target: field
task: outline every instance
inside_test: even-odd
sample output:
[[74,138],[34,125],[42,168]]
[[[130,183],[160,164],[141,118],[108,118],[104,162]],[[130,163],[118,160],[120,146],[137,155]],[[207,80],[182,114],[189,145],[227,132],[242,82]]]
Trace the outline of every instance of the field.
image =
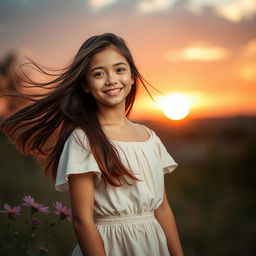
[[[256,255],[256,248],[254,240],[256,228],[256,208],[255,197],[256,163],[255,159],[256,151],[256,117],[244,117],[188,120],[180,124],[172,122],[148,122],[146,118],[140,121],[155,130],[179,166],[173,173],[166,176],[166,187],[169,200],[175,215],[185,253],[188,256],[197,256]],[[64,194],[54,191],[54,182],[43,175],[35,161],[30,157],[21,155],[7,140],[4,135],[0,134],[0,168],[1,172],[0,187],[0,206],[2,211],[4,202],[13,206],[20,205],[23,197],[30,194],[39,202],[52,208],[52,203],[60,201],[69,206],[68,194]],[[48,255],[58,255],[69,256],[76,242],[71,222],[63,221],[57,233],[57,237],[50,243]],[[0,214],[0,248],[4,248],[6,244],[5,238],[8,231],[7,222],[7,216]],[[47,216],[42,216],[46,227],[48,222]],[[16,246],[12,242],[8,240],[9,246]],[[4,251],[0,251],[0,255],[5,255]],[[17,222],[17,226],[23,224]]]

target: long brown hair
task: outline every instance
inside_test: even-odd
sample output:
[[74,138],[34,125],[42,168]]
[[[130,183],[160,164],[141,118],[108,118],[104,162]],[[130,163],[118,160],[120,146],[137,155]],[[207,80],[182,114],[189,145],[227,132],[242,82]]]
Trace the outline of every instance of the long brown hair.
[[130,66],[134,83],[129,94],[126,99],[126,115],[128,116],[135,100],[138,84],[140,83],[148,90],[143,79],[135,65],[131,54],[123,39],[111,33],[106,33],[101,35],[92,37],[85,41],[78,51],[71,64],[56,76],[56,74],[50,73],[48,69],[37,64],[30,59],[30,63],[40,72],[54,78],[47,82],[36,82],[30,79],[28,75],[22,70],[23,74],[23,80],[30,86],[44,89],[48,92],[32,93],[24,93],[19,96],[29,99],[32,103],[13,114],[1,122],[0,129],[13,140],[17,147],[22,153],[34,155],[39,159],[45,159],[44,171],[46,175],[50,175],[55,179],[60,156],[66,141],[74,129],[81,128],[87,136],[91,152],[94,156],[102,173],[103,180],[115,186],[121,186],[124,182],[130,185],[129,180],[138,180],[121,162],[116,150],[104,133],[97,118],[97,105],[95,100],[90,93],[85,93],[84,89],[86,85],[86,73],[93,56],[105,48],[112,45],[125,57]]

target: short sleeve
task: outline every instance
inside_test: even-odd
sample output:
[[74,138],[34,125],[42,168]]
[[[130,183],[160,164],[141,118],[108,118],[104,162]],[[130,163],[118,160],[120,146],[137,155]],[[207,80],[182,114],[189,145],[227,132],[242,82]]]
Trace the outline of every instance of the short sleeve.
[[177,167],[178,165],[172,157],[168,152],[162,142],[158,136],[154,133],[154,135],[156,138],[156,143],[157,151],[159,155],[160,161],[161,167],[162,165],[163,173],[165,174],[173,172]]
[[96,174],[95,181],[97,185],[101,180],[101,172],[97,163],[93,155],[90,151],[88,141],[86,135],[83,130],[79,129],[75,129],[71,134],[65,143],[63,150],[61,154],[58,166],[56,180],[55,185],[55,189],[61,192],[65,192],[69,190],[68,177],[71,174],[80,174],[88,172],[93,172]]

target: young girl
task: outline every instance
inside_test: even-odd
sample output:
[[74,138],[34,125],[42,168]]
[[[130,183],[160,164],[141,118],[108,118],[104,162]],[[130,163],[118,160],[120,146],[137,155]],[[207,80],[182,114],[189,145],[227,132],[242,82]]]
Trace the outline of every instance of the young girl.
[[[27,78],[27,82],[37,87],[51,88],[51,91],[37,95],[26,95],[34,102],[11,116],[2,122],[1,130],[14,139],[18,147],[22,152],[46,158],[45,171],[56,179],[56,189],[60,191],[69,191],[73,215],[73,226],[77,237],[78,243],[73,252],[72,256],[152,256],[183,255],[173,214],[168,202],[164,186],[164,174],[172,172],[178,165],[169,154],[156,134],[150,129],[142,125],[130,121],[128,117],[134,102],[139,81],[146,89],[144,81],[136,67],[130,52],[123,39],[113,34],[107,33],[102,35],[89,38],[81,47],[70,66],[50,82],[42,83],[37,83]],[[40,67],[34,63],[43,73],[49,74]]]

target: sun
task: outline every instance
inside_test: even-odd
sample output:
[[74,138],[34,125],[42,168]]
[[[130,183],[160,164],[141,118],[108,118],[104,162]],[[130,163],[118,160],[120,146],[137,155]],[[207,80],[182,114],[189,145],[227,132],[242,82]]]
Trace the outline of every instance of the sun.
[[188,99],[185,95],[178,93],[173,93],[175,94],[170,94],[166,96],[160,97],[158,101],[158,104],[167,118],[174,120],[180,120],[184,118],[189,114],[190,110],[190,104]]

